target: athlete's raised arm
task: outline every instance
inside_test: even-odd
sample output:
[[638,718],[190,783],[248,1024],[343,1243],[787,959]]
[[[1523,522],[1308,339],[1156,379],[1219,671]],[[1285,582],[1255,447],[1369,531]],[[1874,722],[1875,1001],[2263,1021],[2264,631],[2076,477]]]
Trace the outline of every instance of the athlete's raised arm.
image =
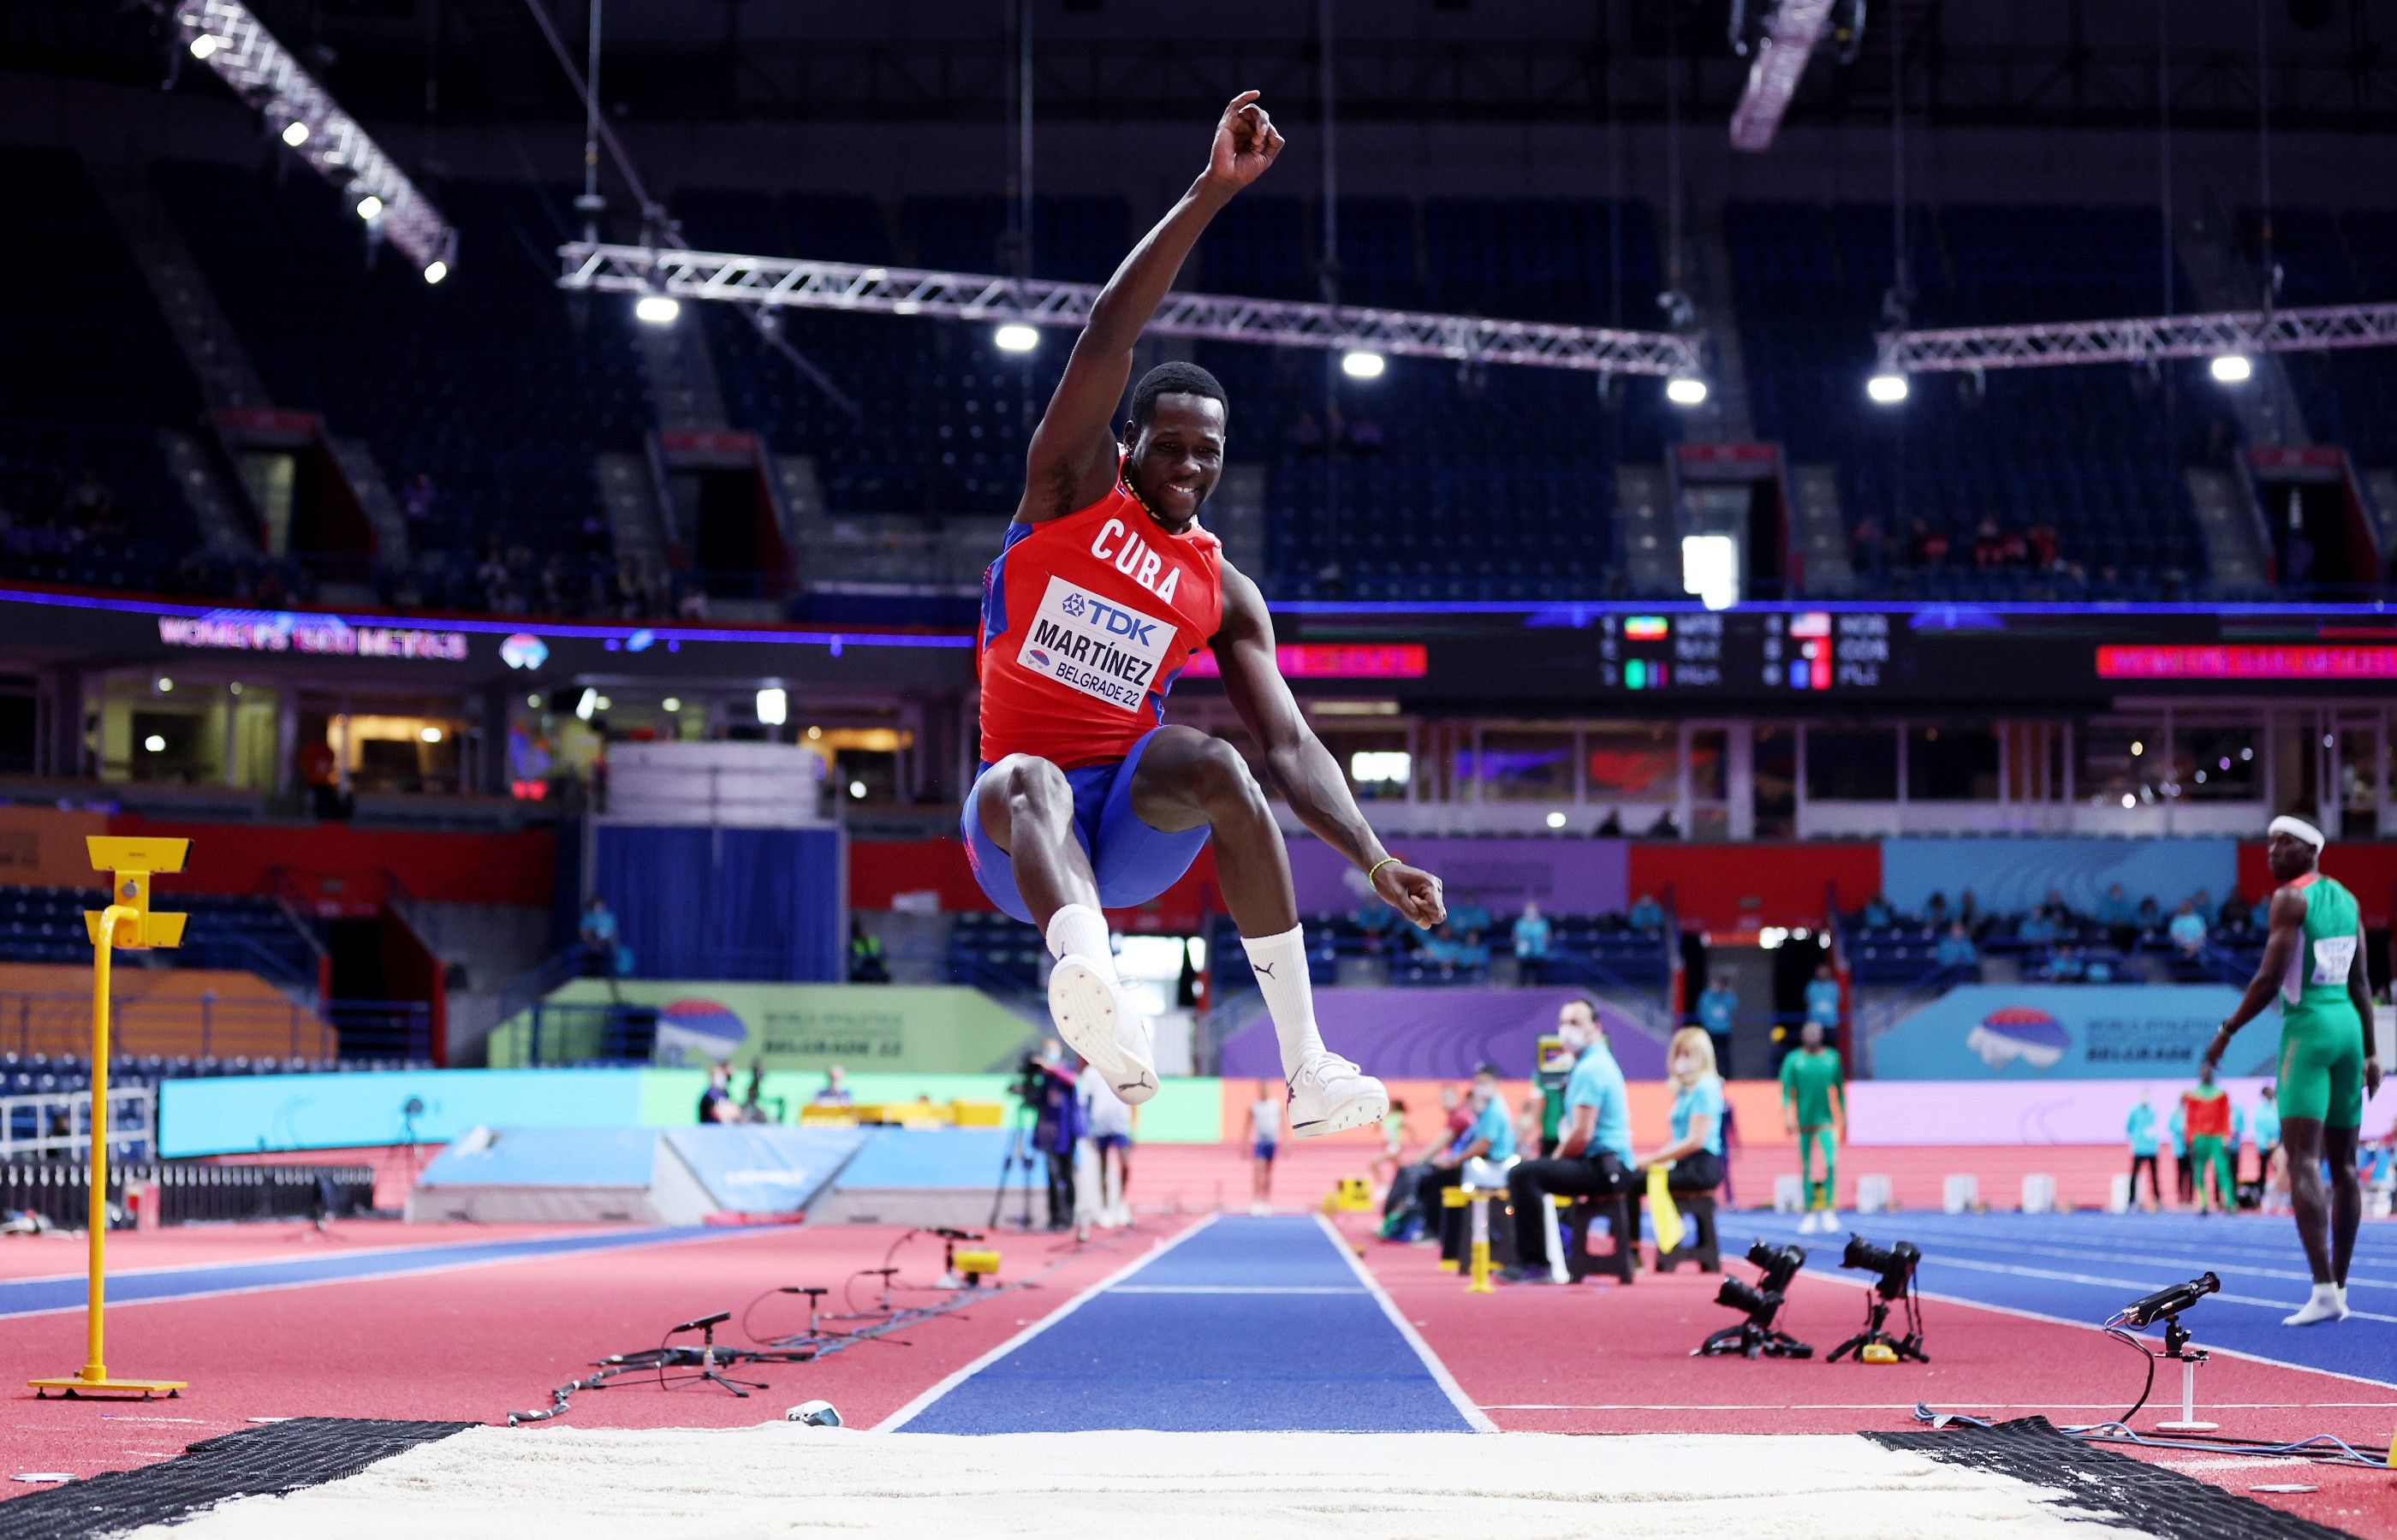
[[1446,916],[1441,881],[1429,873],[1391,858],[1360,812],[1340,767],[1311,729],[1277,665],[1274,628],[1264,599],[1254,583],[1225,562],[1223,566],[1223,623],[1212,642],[1227,697],[1264,753],[1264,778],[1307,827],[1372,877],[1375,892],[1417,926],[1429,930]]
[[1234,195],[1267,169],[1284,143],[1252,89],[1233,99],[1216,127],[1208,167],[1166,216],[1137,244],[1101,291],[1027,449],[1026,489],[1015,517],[1029,524],[1054,518],[1087,506],[1109,491],[1118,474],[1118,444],[1113,415],[1128,382],[1134,346],[1208,222]]

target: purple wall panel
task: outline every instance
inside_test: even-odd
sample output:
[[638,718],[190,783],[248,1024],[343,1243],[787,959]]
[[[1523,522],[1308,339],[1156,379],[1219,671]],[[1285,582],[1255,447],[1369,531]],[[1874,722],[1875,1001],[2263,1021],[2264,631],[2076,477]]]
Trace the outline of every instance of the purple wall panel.
[[[1537,1037],[1553,1028],[1560,1006],[1576,993],[1571,989],[1440,986],[1417,988],[1332,987],[1315,992],[1316,1014],[1327,1046],[1356,1060],[1366,1072],[1387,1078],[1463,1078],[1486,1059],[1512,1079],[1531,1075]],[[1281,1069],[1272,1023],[1262,1014],[1223,1045],[1219,1073],[1226,1078],[1278,1078]],[[1612,1049],[1629,1079],[1663,1079],[1664,1046],[1618,1013],[1600,1008]]]
[[[1583,915],[1619,913],[1627,909],[1627,842],[1614,839],[1430,837],[1396,840],[1397,852],[1442,878],[1450,903],[1476,899],[1503,919],[1514,915],[1528,896],[1552,914]],[[1367,895],[1362,875],[1322,841],[1304,837],[1291,841],[1290,853],[1299,908],[1303,914],[1348,912],[1358,908]]]

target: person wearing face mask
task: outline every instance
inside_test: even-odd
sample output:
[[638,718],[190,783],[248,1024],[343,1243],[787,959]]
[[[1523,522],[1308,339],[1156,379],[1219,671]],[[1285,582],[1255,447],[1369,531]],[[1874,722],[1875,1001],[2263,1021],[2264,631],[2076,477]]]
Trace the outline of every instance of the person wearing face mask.
[[1547,1282],[1552,1275],[1535,1260],[1547,1254],[1548,1225],[1554,1225],[1549,1194],[1599,1198],[1627,1190],[1635,1179],[1626,1079],[1606,1043],[1591,1000],[1576,997],[1560,1007],[1557,1034],[1575,1058],[1565,1093],[1558,1152],[1555,1158],[1518,1162],[1507,1177],[1515,1225],[1516,1254],[1520,1263],[1505,1275],[1512,1282]]
[[1670,1078],[1676,1092],[1669,1115],[1670,1141],[1636,1162],[1643,1170],[1663,1166],[1668,1169],[1667,1188],[1674,1193],[1710,1193],[1720,1185],[1723,1172],[1722,1124],[1725,1103],[1723,1083],[1717,1071],[1712,1041],[1703,1027],[1685,1027],[1677,1032],[1669,1047]]

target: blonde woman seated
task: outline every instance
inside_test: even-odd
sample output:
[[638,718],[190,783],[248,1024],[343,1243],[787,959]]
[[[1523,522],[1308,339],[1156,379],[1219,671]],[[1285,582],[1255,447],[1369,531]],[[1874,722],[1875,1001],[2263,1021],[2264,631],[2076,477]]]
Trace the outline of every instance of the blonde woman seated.
[[1712,1193],[1723,1178],[1724,1091],[1710,1036],[1700,1026],[1685,1026],[1675,1033],[1668,1050],[1669,1077],[1677,1093],[1669,1114],[1670,1142],[1637,1160],[1640,1168],[1667,1167],[1669,1191],[1683,1193]]

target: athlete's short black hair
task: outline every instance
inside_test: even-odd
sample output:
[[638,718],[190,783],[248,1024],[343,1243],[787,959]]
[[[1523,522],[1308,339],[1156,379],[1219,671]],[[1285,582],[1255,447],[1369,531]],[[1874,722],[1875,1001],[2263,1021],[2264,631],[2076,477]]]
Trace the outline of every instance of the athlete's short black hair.
[[1228,398],[1221,382],[1208,369],[1189,362],[1171,361],[1158,365],[1142,377],[1132,393],[1130,420],[1136,429],[1149,425],[1158,397],[1164,394],[1185,394],[1212,399],[1223,405],[1228,417]]

